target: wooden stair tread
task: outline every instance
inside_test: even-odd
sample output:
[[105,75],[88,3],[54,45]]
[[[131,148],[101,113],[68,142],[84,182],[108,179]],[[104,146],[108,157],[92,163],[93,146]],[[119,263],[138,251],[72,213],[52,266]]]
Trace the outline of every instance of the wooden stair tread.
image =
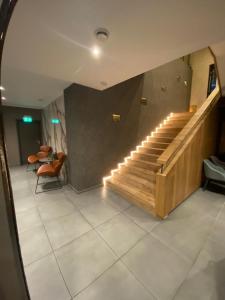
[[138,189],[125,184],[120,183],[115,180],[111,179],[110,179],[108,180],[107,181],[107,185],[120,194],[121,194],[130,200],[135,204],[139,206],[152,213],[154,213],[155,201],[153,194],[149,193],[146,193]]
[[116,175],[115,173],[115,178],[117,178],[117,180],[121,180],[122,182],[127,180],[128,183],[129,181],[133,184],[138,183],[138,184],[142,190],[142,188],[144,189],[153,191],[155,188],[155,182],[153,182],[149,180],[142,178],[134,174],[128,173],[124,173],[119,171]]
[[142,159],[134,158],[136,159],[132,158],[129,160],[134,161],[136,161],[144,163],[151,165],[157,166],[160,167],[160,164],[148,161]]
[[139,176],[143,176],[145,178],[150,180],[151,177],[155,178],[156,174],[154,171],[146,169],[136,166],[130,165],[129,165],[125,165],[127,166],[123,166],[120,170],[120,172],[122,172],[126,173],[126,172],[135,174],[139,174]]

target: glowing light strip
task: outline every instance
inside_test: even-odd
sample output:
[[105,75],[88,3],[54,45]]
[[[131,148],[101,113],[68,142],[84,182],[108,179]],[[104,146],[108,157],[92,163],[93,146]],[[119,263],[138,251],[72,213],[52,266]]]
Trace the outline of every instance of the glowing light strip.
[[142,141],[140,145],[136,146],[136,150],[132,150],[130,153],[130,155],[124,158],[124,162],[120,163],[118,163],[117,168],[110,171],[111,175],[104,177],[103,178],[103,185],[105,186],[107,181],[113,177],[114,173],[118,172],[121,168],[122,166],[126,166],[128,164],[128,160],[132,158],[133,154],[138,153],[138,150],[139,152],[140,148],[143,148],[145,143],[149,142],[149,139],[154,137],[154,136],[159,130],[160,129],[168,122],[173,115],[173,113],[170,113],[160,124],[159,126],[155,128],[155,130],[151,132],[151,134],[146,137],[145,140]]

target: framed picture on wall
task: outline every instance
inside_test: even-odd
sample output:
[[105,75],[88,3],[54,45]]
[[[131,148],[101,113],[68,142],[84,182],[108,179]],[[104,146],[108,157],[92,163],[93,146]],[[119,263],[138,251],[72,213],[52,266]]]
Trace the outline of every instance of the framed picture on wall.
[[209,64],[209,72],[208,83],[207,98],[215,88],[216,87],[216,83],[217,77],[215,64],[211,64],[210,66]]

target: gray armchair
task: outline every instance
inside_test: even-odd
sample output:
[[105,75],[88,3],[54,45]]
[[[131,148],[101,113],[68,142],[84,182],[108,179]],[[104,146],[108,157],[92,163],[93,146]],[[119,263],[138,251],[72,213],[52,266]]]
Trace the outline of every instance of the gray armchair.
[[225,162],[221,161],[218,157],[214,156],[210,156],[211,161],[216,165],[222,167],[225,171]]
[[205,161],[204,159],[204,170],[206,178],[206,180],[203,189],[205,190],[207,187],[210,181],[215,181],[220,183],[224,185],[225,185],[225,170],[220,166],[216,165],[212,162],[211,161],[206,159]]

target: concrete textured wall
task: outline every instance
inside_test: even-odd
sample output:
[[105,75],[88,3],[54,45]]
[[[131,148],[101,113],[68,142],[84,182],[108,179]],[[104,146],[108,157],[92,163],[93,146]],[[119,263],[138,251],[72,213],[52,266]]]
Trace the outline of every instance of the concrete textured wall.
[[[73,84],[64,91],[65,103],[65,113],[67,137],[69,176],[69,181],[76,190],[81,191],[92,187],[101,184],[103,177],[109,174],[110,170],[116,167],[117,163],[123,160],[129,153],[147,134],[151,132],[158,123],[167,115],[171,112],[185,111],[188,110],[190,93],[191,77],[191,71],[189,66],[183,61],[179,59],[156,69],[128,80],[103,91],[99,91],[76,84]],[[112,114],[121,114],[121,121],[117,123],[112,122]],[[147,105],[141,105],[140,102],[141,97],[146,97],[148,101]],[[189,82],[187,86],[183,83],[185,81]]]
[[3,118],[5,137],[6,141],[7,155],[9,166],[15,166],[20,165],[20,158],[19,145],[17,129],[17,120],[22,119],[23,115],[28,115],[32,116],[34,120],[41,120],[41,110],[35,109],[22,108],[18,107],[3,106]]

